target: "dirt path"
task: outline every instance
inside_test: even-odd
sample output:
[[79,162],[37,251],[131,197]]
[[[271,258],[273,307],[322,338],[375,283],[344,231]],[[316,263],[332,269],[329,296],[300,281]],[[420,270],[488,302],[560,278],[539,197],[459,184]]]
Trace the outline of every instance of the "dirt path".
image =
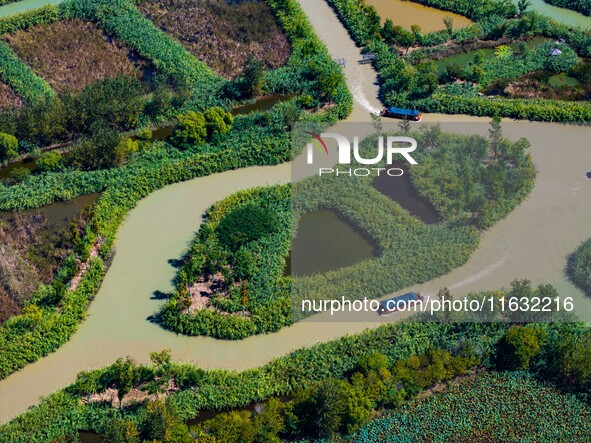
[[[141,362],[147,361],[149,352],[170,348],[176,360],[190,361],[204,368],[229,368],[239,370],[260,365],[292,350],[376,326],[377,315],[371,314],[355,318],[320,316],[284,329],[278,333],[252,337],[239,341],[222,341],[204,337],[185,337],[166,331],[147,319],[163,304],[159,294],[172,290],[171,280],[176,271],[168,262],[182,256],[198,227],[201,215],[213,203],[241,189],[287,182],[291,179],[290,164],[276,166],[248,168],[205,177],[169,186],[150,195],[131,212],[119,232],[116,243],[117,254],[100,290],[89,310],[89,316],[69,342],[57,351],[0,382],[0,420],[5,421],[24,411],[44,396],[73,381],[79,371],[106,366],[120,357],[128,355]],[[561,292],[583,299],[582,294],[566,281],[562,273],[566,255],[591,234],[591,182],[583,174],[591,168],[591,156],[586,140],[591,139],[591,130],[569,126],[525,123],[521,130],[517,124],[507,129],[514,135],[522,134],[526,128],[533,145],[530,151],[539,170],[536,189],[526,202],[484,235],[480,247],[465,266],[418,288],[428,294],[448,285],[459,295],[475,290],[505,286],[515,277],[527,277],[536,282],[554,283]],[[320,0],[299,0],[320,37],[326,42],[333,57],[345,57],[348,61],[346,73],[348,83],[355,96],[355,109],[350,121],[367,121],[369,109],[379,108],[375,75],[369,66],[356,64],[360,54],[330,8]],[[426,115],[425,121],[479,121],[465,116]],[[383,320],[392,321],[399,317],[393,315]],[[486,131],[485,125],[478,130]]]

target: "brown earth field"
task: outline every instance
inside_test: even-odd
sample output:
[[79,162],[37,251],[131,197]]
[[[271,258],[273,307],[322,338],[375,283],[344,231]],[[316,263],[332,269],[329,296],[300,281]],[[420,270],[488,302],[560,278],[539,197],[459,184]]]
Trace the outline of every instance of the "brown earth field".
[[263,62],[268,69],[276,68],[285,64],[290,54],[291,48],[287,37],[276,21],[273,13],[265,1],[252,1],[228,2],[224,0],[148,0],[139,4],[139,9],[157,26],[181,42],[184,47],[226,79],[239,75],[249,53]]
[[21,98],[6,84],[0,81],[0,109],[13,106],[19,106],[22,102]]
[[68,89],[78,90],[89,84],[106,77],[112,78],[123,75],[143,76],[142,69],[148,64],[131,52],[120,42],[115,41],[91,23],[79,20],[64,20],[55,23],[35,26],[2,36],[8,44],[39,76],[43,78],[58,92]]
[[83,210],[72,216],[58,220],[54,219],[54,214],[46,213],[43,209],[18,213],[0,213],[0,324],[11,316],[19,314],[25,302],[31,298],[40,284],[51,282],[66,258],[72,251],[74,237],[81,234],[85,228],[88,217],[88,210]]

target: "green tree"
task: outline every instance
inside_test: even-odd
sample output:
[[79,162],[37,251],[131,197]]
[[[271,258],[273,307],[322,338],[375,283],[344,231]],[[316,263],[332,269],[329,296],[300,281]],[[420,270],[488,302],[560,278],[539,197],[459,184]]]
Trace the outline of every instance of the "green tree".
[[106,420],[102,434],[104,441],[111,443],[140,443],[139,433],[134,423],[129,419],[125,419],[118,417],[114,417]]
[[247,411],[238,412],[234,411],[232,412],[219,414],[214,418],[203,423],[203,427],[208,430],[208,433],[216,438],[216,441],[227,443],[250,443],[254,442],[257,431],[253,423],[250,418],[250,413]]
[[241,77],[242,85],[242,92],[245,97],[254,97],[260,95],[263,91],[265,82],[264,65],[262,61],[256,59],[250,54],[249,54],[245,63]]
[[448,16],[443,19],[444,25],[449,35],[451,36],[453,35],[453,31],[454,21],[452,17],[451,17]]
[[557,378],[560,383],[563,383],[571,388],[582,390],[588,390],[591,386],[591,333],[587,331],[582,333],[565,333],[560,336],[560,341],[552,356],[551,365],[551,375]]
[[178,124],[176,128],[171,141],[179,148],[186,149],[193,145],[201,143],[206,139],[207,135],[206,121],[204,116],[201,112],[189,111],[185,113],[177,115]]
[[501,369],[518,370],[523,370],[528,368],[532,360],[539,352],[544,342],[546,336],[544,331],[538,327],[530,326],[512,326],[505,334],[497,345],[497,363]]
[[115,364],[109,368],[108,372],[110,379],[110,383],[115,390],[116,388],[120,409],[123,409],[123,399],[133,388],[137,380],[136,375],[135,364],[128,357],[126,360],[118,359]]
[[401,28],[399,30],[397,26],[397,34],[395,37],[395,43],[400,46],[406,49],[407,54],[410,48],[416,43],[416,37],[414,33]]
[[131,139],[130,137],[125,139],[121,140],[116,149],[116,154],[115,152],[116,160],[116,164],[120,165],[124,163],[134,154],[138,152],[139,148],[139,142]]
[[373,371],[377,372],[382,369],[388,369],[390,366],[390,362],[388,356],[377,352],[375,352],[361,357],[357,365],[361,372],[366,375]]
[[518,9],[518,13],[519,17],[522,17],[527,10],[531,5],[531,1],[529,0],[518,0],[518,4],[517,5]]
[[301,394],[296,398],[293,411],[299,422],[300,431],[305,435],[313,437],[330,439],[337,435],[344,426],[344,418],[349,406],[348,389],[346,381],[329,378],[323,381],[318,383],[309,390]]
[[59,171],[63,169],[63,165],[62,156],[58,150],[51,151],[45,152],[36,160],[36,168],[41,172],[52,172]]
[[94,130],[93,134],[89,137],[82,138],[71,151],[71,160],[72,164],[84,170],[106,169],[118,165],[120,161],[119,148],[121,137],[119,132],[113,130],[106,126],[101,126]]
[[230,131],[233,121],[233,117],[230,113],[225,111],[220,107],[215,107],[208,109],[203,113],[205,121],[207,137],[211,140],[215,136],[225,134]]
[[0,164],[4,163],[8,160],[12,159],[18,155],[18,140],[12,135],[0,132]]
[[263,406],[262,410],[254,416],[254,424],[258,434],[256,440],[264,443],[273,441],[284,430],[285,422],[284,416],[285,406],[283,402],[275,398],[270,398]]
[[465,75],[465,73],[464,69],[460,64],[456,63],[451,63],[446,67],[446,71],[445,76],[446,77],[448,81],[453,81],[458,79],[462,79]]
[[383,26],[381,31],[381,35],[385,42],[390,45],[394,43],[397,33],[395,29],[393,21],[390,19],[386,19]]
[[415,86],[410,95],[414,98],[422,98],[427,97],[433,93],[438,87],[438,69],[434,62],[430,61],[428,62],[423,62],[417,65],[417,74]]

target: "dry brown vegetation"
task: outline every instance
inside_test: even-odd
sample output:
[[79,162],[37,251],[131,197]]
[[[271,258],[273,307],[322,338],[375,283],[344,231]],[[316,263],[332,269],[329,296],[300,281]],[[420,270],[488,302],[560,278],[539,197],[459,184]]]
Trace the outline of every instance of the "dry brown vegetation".
[[535,74],[531,74],[517,81],[509,83],[507,87],[503,91],[505,95],[511,98],[515,98],[534,99],[538,98],[543,99],[566,100],[584,100],[589,96],[582,87],[554,88],[550,87],[544,82],[537,79]]
[[39,76],[43,78],[58,92],[70,88],[77,90],[102,78],[112,78],[123,75],[141,75],[141,69],[145,63],[131,53],[123,44],[112,39],[91,23],[78,20],[65,20],[46,25],[40,25],[3,36],[7,43]]
[[0,81],[0,108],[11,107],[9,106],[21,105],[22,101],[9,86],[4,83]]
[[272,11],[264,1],[243,1],[230,3],[224,0],[149,0],[140,4],[139,8],[158,26],[181,42],[185,48],[207,64],[221,76],[232,78],[239,75],[249,53],[264,62],[267,68],[275,68],[284,64],[290,55],[290,45],[287,37],[277,23]]
[[49,223],[45,214],[38,212],[31,213],[0,214],[0,323],[4,321],[11,316],[19,313],[23,305],[33,294],[40,283],[50,283],[65,259],[72,251],[71,232],[81,232],[85,225],[87,216],[83,214],[78,215],[72,220],[73,224],[69,230],[54,223]]

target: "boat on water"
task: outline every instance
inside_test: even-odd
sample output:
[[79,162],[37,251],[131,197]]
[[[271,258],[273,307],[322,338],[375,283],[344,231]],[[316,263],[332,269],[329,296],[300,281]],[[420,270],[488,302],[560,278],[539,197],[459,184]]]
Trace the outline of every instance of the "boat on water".
[[421,120],[422,116],[421,112],[415,109],[414,110],[394,107],[390,107],[385,109],[380,114],[385,117],[396,118],[404,120],[416,121],[417,122]]
[[377,313],[380,315],[385,315],[399,310],[403,310],[413,303],[419,302],[424,300],[424,298],[420,293],[411,292],[401,295],[385,300],[381,301]]

